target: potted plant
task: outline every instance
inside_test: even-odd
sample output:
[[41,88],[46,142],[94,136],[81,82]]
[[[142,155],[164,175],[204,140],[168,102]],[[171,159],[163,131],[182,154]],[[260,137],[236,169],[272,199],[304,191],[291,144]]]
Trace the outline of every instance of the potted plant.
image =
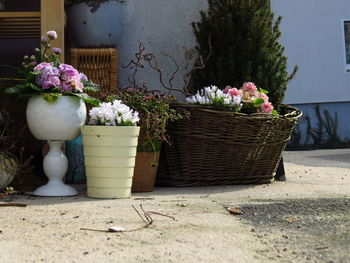
[[136,151],[138,143],[138,139],[140,128],[136,126],[139,120],[138,112],[134,111],[124,104],[119,100],[115,100],[111,102],[104,102],[98,107],[92,108],[89,113],[90,117],[89,125],[82,126],[84,160],[87,179],[87,196],[95,198],[128,198],[131,194],[131,188],[134,171]]
[[[278,41],[281,34],[279,30],[281,18],[275,20],[270,8],[269,0],[248,1],[244,0],[224,1],[208,0],[208,10],[200,12],[201,20],[192,24],[197,43],[196,50],[199,56],[188,76],[184,90],[189,97],[186,103],[179,103],[173,106],[178,110],[188,110],[191,115],[190,119],[170,123],[168,130],[174,146],[165,146],[161,158],[157,182],[162,185],[173,186],[190,186],[224,184],[266,183],[272,181],[284,148],[294,126],[301,114],[299,110],[282,104],[288,82],[293,78],[297,70],[296,66],[290,75],[287,71],[287,57],[283,54],[284,48]],[[242,89],[227,88],[233,94],[241,94],[234,100],[241,100],[242,105],[236,102],[234,107],[227,105],[233,99],[224,92],[226,86],[238,87],[244,83]],[[271,114],[271,104],[278,114]],[[209,87],[214,83],[218,88]],[[269,96],[269,101],[264,100]],[[267,107],[261,110],[261,106]]]
[[145,88],[131,86],[117,91],[115,95],[111,96],[108,100],[113,100],[118,99],[122,101],[131,108],[139,112],[140,120],[140,127],[141,127],[137,151],[135,169],[132,188],[132,192],[146,192],[153,191],[157,172],[161,145],[162,141],[169,142],[166,132],[166,126],[169,121],[174,121],[183,117],[173,109],[170,108],[170,103],[175,102],[175,97],[166,95],[160,92],[154,91],[150,91]]
[[119,44],[122,32],[122,25],[123,19],[122,6],[127,1],[123,0],[65,0],[65,4],[67,12],[69,26],[71,30],[71,34],[74,44],[78,47],[96,47],[115,46]]
[[34,195],[43,196],[68,196],[75,195],[78,193],[73,188],[63,183],[62,180],[67,170],[67,159],[61,149],[64,141],[74,139],[79,135],[81,126],[85,123],[86,115],[85,101],[94,105],[100,104],[98,100],[94,99],[85,93],[87,91],[96,91],[98,87],[70,65],[60,63],[58,58],[61,52],[58,48],[51,48],[50,41],[56,39],[57,35],[55,31],[49,31],[45,37],[41,39],[42,50],[37,49],[31,57],[25,56],[25,60],[23,66],[26,77],[25,82],[5,90],[6,94],[17,94],[19,99],[29,99],[26,111],[26,115],[28,126],[32,134],[37,138],[41,140],[47,140],[50,146],[50,150],[44,159],[43,166],[45,173],[49,179],[48,183],[34,191]]

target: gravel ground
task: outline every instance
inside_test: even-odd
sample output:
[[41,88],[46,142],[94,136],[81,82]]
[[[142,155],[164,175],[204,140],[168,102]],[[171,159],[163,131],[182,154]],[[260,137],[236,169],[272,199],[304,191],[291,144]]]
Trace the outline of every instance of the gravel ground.
[[239,207],[246,212],[240,217],[252,227],[251,231],[263,242],[268,243],[273,249],[263,254],[269,258],[279,258],[281,262],[325,262],[329,263],[342,262],[350,262],[350,199],[344,198],[322,198],[318,199],[298,199],[276,200],[258,200],[253,204],[244,204]]
[[[284,156],[287,176],[287,181],[263,185],[246,185],[191,188],[157,188],[154,192],[134,194],[131,199],[115,200],[102,200],[86,198],[86,185],[74,185],[80,192],[78,197],[62,198],[43,198],[24,195],[17,195],[0,203],[24,203],[27,207],[0,207],[0,262],[160,262],[236,262],[240,263],[279,262],[350,262],[350,149],[302,152],[286,152]],[[132,204],[140,210],[140,204],[147,210],[171,216],[177,220],[153,214],[154,223],[147,228],[133,232],[115,233],[88,231],[80,228],[105,230],[112,226],[119,226],[129,229],[137,228],[144,224],[132,208]],[[239,215],[232,215],[225,209],[225,205],[241,208],[245,213]]]

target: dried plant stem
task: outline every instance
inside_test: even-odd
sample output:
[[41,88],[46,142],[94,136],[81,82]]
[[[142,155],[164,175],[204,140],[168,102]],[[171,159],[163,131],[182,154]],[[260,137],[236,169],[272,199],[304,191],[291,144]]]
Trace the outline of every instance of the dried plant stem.
[[153,224],[154,221],[150,214],[153,214],[162,216],[170,218],[174,220],[176,220],[174,217],[163,214],[157,212],[147,211],[147,212],[144,210],[142,205],[140,205],[140,209],[142,210],[143,214],[138,210],[136,209],[134,205],[132,205],[132,207],[145,224],[144,225],[133,229],[123,230],[114,230],[110,228],[111,229],[105,230],[96,229],[86,228],[80,228],[80,230],[92,231],[99,232],[104,232],[108,233],[113,232],[121,233],[138,231],[149,227],[149,226]]

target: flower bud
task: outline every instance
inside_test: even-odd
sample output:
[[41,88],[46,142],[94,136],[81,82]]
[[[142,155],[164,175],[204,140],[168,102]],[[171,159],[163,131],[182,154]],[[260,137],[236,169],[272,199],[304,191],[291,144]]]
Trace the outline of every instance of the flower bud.
[[59,55],[63,54],[62,53],[62,50],[60,48],[54,47],[53,46],[52,51],[53,53]]
[[42,37],[41,39],[41,43],[44,44],[48,43],[49,41],[50,40],[46,37]]
[[57,38],[57,33],[54,31],[48,31],[47,33],[47,37],[52,40],[58,39]]

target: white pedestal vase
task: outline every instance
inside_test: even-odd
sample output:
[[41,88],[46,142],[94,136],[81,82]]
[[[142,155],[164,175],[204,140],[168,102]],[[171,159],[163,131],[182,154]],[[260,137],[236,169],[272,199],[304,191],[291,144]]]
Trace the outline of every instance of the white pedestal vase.
[[84,102],[78,98],[73,96],[63,96],[54,102],[48,102],[40,96],[35,96],[30,99],[27,106],[26,114],[28,126],[32,134],[39,140],[47,140],[50,147],[50,151],[45,157],[43,163],[44,171],[49,180],[47,184],[36,189],[32,194],[39,196],[73,196],[79,194],[76,190],[70,186],[63,184],[63,178],[67,172],[68,162],[66,157],[62,150],[62,145],[65,140],[73,140],[79,135],[81,126],[84,125],[86,118],[86,107]]
[[95,198],[127,198],[131,196],[132,181],[134,173],[135,159],[137,151],[138,139],[140,128],[135,126],[83,126],[82,128],[84,157],[87,180],[87,196]]

